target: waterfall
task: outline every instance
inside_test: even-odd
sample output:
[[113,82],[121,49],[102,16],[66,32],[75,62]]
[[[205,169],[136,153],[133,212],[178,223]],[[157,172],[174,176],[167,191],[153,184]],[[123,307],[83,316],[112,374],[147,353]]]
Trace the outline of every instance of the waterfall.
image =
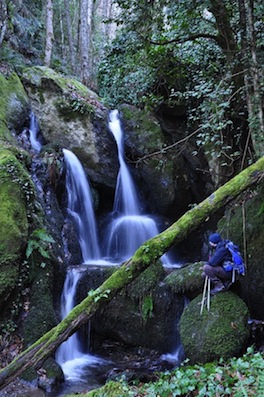
[[40,151],[42,146],[38,138],[39,131],[39,127],[37,119],[33,111],[31,111],[30,114],[30,120],[29,133],[29,137],[31,145],[31,147],[37,151],[38,152]]
[[[90,185],[80,162],[76,156],[69,150],[63,149],[64,158],[66,166],[66,187],[68,200],[67,211],[73,220],[76,227],[84,264],[91,263],[100,259],[100,252],[97,237],[96,223],[93,209]],[[102,364],[102,359],[84,353],[81,348],[77,333],[75,333],[58,348],[56,355],[56,359],[62,368],[66,379],[79,382],[88,366]],[[64,318],[75,307],[75,298],[78,282],[81,277],[81,269],[73,268],[68,270],[61,299],[61,317]]]
[[[109,128],[113,135],[116,141],[118,150],[118,157],[120,166],[117,181],[113,210],[114,218],[110,225],[108,236],[108,241],[107,256],[112,259],[116,260],[123,261],[132,256],[142,243],[158,234],[159,232],[155,220],[149,216],[141,214],[139,202],[137,195],[136,188],[124,159],[123,137],[117,110],[113,110],[110,114],[109,119]],[[169,263],[167,255],[163,255],[161,260],[165,263]]]
[[114,211],[122,214],[125,216],[140,215],[139,202],[133,181],[126,164],[124,160],[123,137],[117,110],[115,110],[110,113],[109,127],[116,141],[118,150],[118,157],[120,166],[117,181],[114,204]]
[[64,157],[66,165],[66,185],[68,200],[68,204],[67,209],[69,214],[72,218],[76,227],[84,264],[92,260],[98,260],[100,257],[100,252],[97,237],[96,225],[92,202],[91,191],[88,181],[83,168],[77,157],[69,150],[63,149]]
[[[61,319],[65,318],[68,313],[73,309],[75,305],[75,300],[74,302],[76,287],[78,282],[80,278],[81,273],[75,269],[71,269],[67,274],[61,298]],[[61,365],[67,361],[80,357],[82,355],[81,350],[77,336],[76,332],[70,337],[71,343],[68,343],[69,341],[64,342],[60,347],[60,354],[57,355],[57,362]]]
[[[56,353],[56,361],[62,368],[65,378],[72,381],[80,381],[85,372],[87,367],[100,364],[103,360],[95,356],[88,354],[84,354],[81,348],[77,333],[74,333],[68,340],[61,344]],[[81,272],[77,269],[73,268],[68,270],[61,298],[61,315],[62,319],[75,307],[75,295],[78,282],[81,277]]]

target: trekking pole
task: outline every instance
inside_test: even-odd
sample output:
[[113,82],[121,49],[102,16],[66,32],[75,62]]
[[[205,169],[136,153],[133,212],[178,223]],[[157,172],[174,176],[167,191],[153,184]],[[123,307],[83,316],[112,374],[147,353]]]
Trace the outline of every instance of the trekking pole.
[[208,276],[205,277],[204,286],[202,298],[202,301],[200,314],[202,314],[204,306],[205,297],[206,293],[207,285],[209,279]]
[[233,266],[232,273],[232,283],[236,282],[235,281],[235,270]]
[[210,288],[211,287],[210,283],[211,285],[210,281],[211,281],[208,277],[208,287],[207,302],[207,309],[209,313],[210,309]]

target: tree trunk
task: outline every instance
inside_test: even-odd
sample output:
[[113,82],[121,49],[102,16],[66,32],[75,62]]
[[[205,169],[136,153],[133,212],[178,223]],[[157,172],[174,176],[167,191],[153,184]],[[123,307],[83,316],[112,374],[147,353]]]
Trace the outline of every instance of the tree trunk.
[[[263,105],[261,95],[261,88],[259,71],[260,69],[257,59],[256,40],[255,30],[254,25],[254,4],[253,0],[246,0],[245,5],[247,20],[248,35],[249,45],[249,52],[248,56],[250,60],[250,69],[252,84],[252,94],[250,99],[249,99],[252,105],[251,110],[251,115],[249,112],[249,125],[255,152],[258,158],[264,155],[264,126],[263,109]],[[251,94],[247,92],[248,96]],[[250,91],[250,87],[248,90]]]
[[44,64],[49,67],[51,62],[52,48],[52,43],[54,34],[53,33],[53,5],[52,0],[47,0],[46,3],[46,38],[45,55]]
[[81,80],[84,85],[88,85],[89,79],[89,58],[88,60],[89,52],[89,29],[88,18],[89,4],[89,0],[81,0],[80,7],[80,22],[79,45],[80,54],[81,72]]
[[62,320],[59,324],[44,335],[25,351],[23,352],[14,360],[10,364],[0,371],[0,388],[5,386],[30,367],[38,367],[57,349],[60,344],[66,340],[94,315],[98,308],[104,305],[112,299],[114,295],[127,285],[149,266],[157,260],[173,246],[180,242],[188,236],[190,232],[194,230],[212,214],[229,202],[242,192],[263,178],[264,172],[264,156],[256,163],[250,166],[217,190],[201,203],[190,210],[165,231],[142,244],[132,257],[119,268],[98,288],[94,291],[91,291],[86,298],[71,311],[66,318]]
[[4,39],[7,29],[7,17],[8,19],[7,6],[6,1],[1,1],[0,6],[0,47]]
[[71,17],[69,9],[69,4],[68,0],[64,0],[64,3],[66,20],[67,34],[69,47],[69,51],[71,66],[72,71],[75,72],[75,54],[73,38],[72,31],[72,24]]

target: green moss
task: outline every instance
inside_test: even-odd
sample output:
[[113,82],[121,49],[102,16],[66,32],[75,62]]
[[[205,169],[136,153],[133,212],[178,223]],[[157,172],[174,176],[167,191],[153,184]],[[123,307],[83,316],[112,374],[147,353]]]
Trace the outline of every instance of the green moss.
[[[133,131],[133,139],[135,139],[137,143],[137,151],[141,152],[145,154],[152,152],[154,150],[161,149],[164,147],[165,143],[163,134],[162,134],[160,126],[157,120],[148,112],[129,106],[124,105],[121,109],[122,110],[123,118],[126,120]],[[152,160],[156,163],[157,160]]]
[[[86,394],[83,394],[80,396],[85,397],[125,397],[127,396],[126,392],[124,392],[122,385],[117,382],[116,382],[111,381],[107,383],[102,387],[98,389],[93,390]],[[64,396],[67,397],[73,397],[73,395],[67,395],[69,396]]]
[[201,276],[203,264],[205,263],[201,262],[196,263],[187,265],[179,269],[177,269],[172,272],[165,278],[164,282],[171,288],[174,293],[181,294],[185,295],[191,292],[199,290],[201,291],[203,283],[203,280]]
[[[53,358],[49,357],[44,363],[41,367],[41,369],[44,369],[45,373],[42,383],[48,385],[49,381],[49,379],[51,383],[55,383],[55,378],[56,380],[56,384],[63,382],[64,378],[64,376],[62,370]],[[22,375],[22,379],[27,381],[30,382],[35,381],[39,376],[36,369],[31,367],[24,371]],[[41,377],[39,381],[41,385]]]
[[11,129],[21,125],[21,122],[23,122],[29,112],[30,108],[29,102],[26,93],[22,84],[18,76],[14,73],[12,73],[7,80],[1,73],[0,76],[1,96],[0,97],[0,138],[10,142],[16,143],[8,128]]
[[[78,80],[69,78],[57,73],[53,70],[46,67],[38,66],[25,69],[23,72],[23,80],[29,82],[30,87],[34,92],[34,87],[37,87],[37,92],[41,97],[41,87],[45,91],[54,91],[62,94],[62,99],[56,105],[60,112],[64,115],[71,111],[71,113],[87,114],[91,114],[95,107],[99,106],[99,98],[94,92],[90,90],[80,82]],[[41,104],[45,102],[44,95],[41,100]],[[63,98],[64,94],[66,98]]]
[[0,296],[5,291],[10,291],[16,284],[19,271],[19,261],[26,244],[28,232],[27,207],[28,202],[32,199],[33,191],[32,185],[28,174],[13,154],[2,146],[2,150],[0,150],[0,203],[1,201],[0,211]]
[[75,98],[65,96],[58,99],[54,104],[60,116],[66,121],[71,121],[78,117],[78,118],[82,116],[85,117],[94,113],[93,107],[82,98]]
[[249,317],[249,312],[245,303],[237,296],[231,292],[227,292],[211,297],[210,308],[209,312],[205,306],[202,315],[200,312],[201,307],[202,295],[199,296],[192,301],[190,303],[184,311],[180,321],[180,333],[185,352],[191,363],[195,363],[199,362],[203,363],[216,360],[221,358],[225,359],[239,354],[248,340],[249,334],[249,330],[247,322]]
[[23,323],[23,328],[24,340],[25,346],[29,346],[53,327],[56,325],[56,321],[54,313],[52,291],[53,293],[53,281],[52,272],[49,268],[49,264],[44,270],[39,266],[37,267],[34,281],[33,285],[31,289],[31,302],[30,311]]
[[157,282],[164,276],[164,270],[162,265],[160,261],[158,261],[149,267],[145,270],[127,287],[126,292],[131,299],[137,301],[144,299],[147,294],[151,291],[157,286]]
[[[247,192],[239,197],[226,211],[225,215],[218,224],[218,229],[225,237],[229,238],[239,245],[242,254],[246,263],[246,276],[239,279],[244,291],[246,292],[244,299],[249,302],[252,318],[262,318],[264,300],[263,296],[264,284],[263,250],[264,242],[264,199],[264,184],[263,182],[253,190]],[[246,246],[244,246],[244,237],[246,241]]]

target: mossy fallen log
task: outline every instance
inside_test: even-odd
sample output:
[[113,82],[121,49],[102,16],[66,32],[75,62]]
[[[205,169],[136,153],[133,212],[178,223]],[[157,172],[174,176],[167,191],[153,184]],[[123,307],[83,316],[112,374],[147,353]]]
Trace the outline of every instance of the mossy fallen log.
[[257,183],[263,178],[264,172],[264,157],[243,171],[217,190],[202,202],[194,207],[186,213],[177,221],[162,233],[142,244],[132,257],[121,266],[98,288],[94,291],[91,291],[86,298],[71,311],[66,318],[62,320],[59,324],[44,335],[12,361],[10,364],[0,371],[0,388],[5,386],[30,367],[39,367],[58,347],[62,343],[66,340],[94,315],[98,308],[110,301],[119,291],[127,285],[149,266],[157,260],[174,245],[186,238],[190,232],[194,230],[213,213],[232,200],[246,189]]

